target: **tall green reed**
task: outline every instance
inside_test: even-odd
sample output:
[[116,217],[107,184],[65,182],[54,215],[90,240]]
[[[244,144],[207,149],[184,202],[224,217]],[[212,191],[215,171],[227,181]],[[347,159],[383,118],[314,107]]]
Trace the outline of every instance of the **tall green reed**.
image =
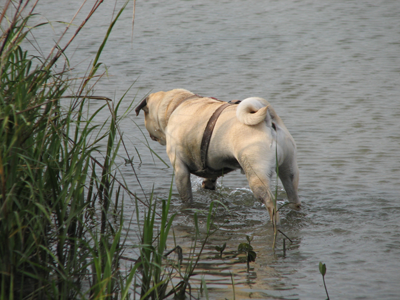
[[[164,254],[167,244],[167,238],[175,216],[174,214],[168,218],[171,198],[172,196],[172,181],[171,183],[169,195],[167,200],[162,200],[162,204],[160,220],[160,224],[156,227],[155,222],[157,206],[156,208],[156,202],[152,194],[147,212],[145,212],[144,217],[142,230],[139,263],[141,270],[141,275],[139,280],[141,281],[141,291],[140,293],[141,299],[163,299],[166,294],[166,290],[171,279],[168,272],[164,272],[163,262]],[[136,202],[137,220],[140,220],[138,202]],[[158,230],[158,232],[154,232],[154,228]]]
[[[152,194],[148,208],[144,213],[141,231],[140,255],[135,265],[140,271],[137,275],[137,280],[140,286],[140,299],[165,299],[173,295],[176,299],[183,299],[188,295],[192,296],[193,291],[190,281],[191,277],[195,275],[195,270],[197,266],[210,236],[220,229],[214,222],[215,209],[214,204],[220,201],[211,202],[209,209],[206,213],[205,227],[202,231],[200,228],[199,213],[204,214],[204,212],[195,211],[193,215],[195,231],[193,239],[193,245],[190,247],[189,252],[183,253],[182,248],[175,242],[175,246],[170,250],[166,252],[167,248],[167,239],[176,213],[170,215],[170,204],[172,196],[172,181],[171,183],[169,197],[165,200],[161,200],[161,214],[157,215],[157,211],[156,200]],[[169,259],[169,255],[173,252],[177,253],[178,260]],[[136,208],[137,216],[137,220],[140,220],[138,203]]]
[[[66,96],[68,78],[66,68],[61,72],[54,72],[53,67],[68,46],[102,2],[97,1],[70,41],[61,49],[57,44],[47,58],[36,59],[21,47],[28,33],[37,26],[27,26],[37,2],[21,1],[14,6],[8,0],[0,17],[0,25],[7,18],[7,25],[2,31],[0,42],[0,184],[1,188],[0,201],[0,299],[25,299],[116,298],[129,295],[129,289],[136,267],[127,276],[128,281],[122,281],[118,269],[123,246],[121,241],[122,215],[117,202],[122,200],[121,185],[112,173],[121,138],[118,139],[118,111],[122,98],[115,107],[108,105],[111,121],[102,125],[103,132],[92,141],[91,135],[100,129],[94,123],[95,117],[108,106],[104,105],[88,116],[84,112],[90,99],[100,99],[86,94],[88,82],[95,76],[99,66],[99,58],[113,26],[125,7],[121,8],[111,25],[98,51],[90,73],[72,96]],[[100,143],[105,140],[107,144],[106,155],[99,160]],[[70,98],[70,104],[65,103],[65,98]]]

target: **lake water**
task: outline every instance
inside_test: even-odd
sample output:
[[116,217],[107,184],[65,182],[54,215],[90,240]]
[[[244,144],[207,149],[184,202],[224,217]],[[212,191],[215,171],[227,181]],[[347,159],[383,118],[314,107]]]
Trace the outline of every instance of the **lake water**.
[[[257,203],[250,192],[245,176],[237,171],[222,178],[216,192],[200,190],[200,179],[192,177],[195,207],[206,209],[212,200],[218,199],[229,208],[229,213],[220,212],[219,216],[230,220],[210,240],[200,266],[208,281],[210,299],[233,299],[230,272],[234,274],[236,299],[326,299],[318,264],[322,260],[327,266],[326,283],[331,299],[399,299],[400,291],[400,19],[400,2],[396,0],[376,1],[261,1],[248,0],[210,1],[151,1],[137,1],[134,29],[132,38],[132,2],[115,27],[100,60],[108,67],[108,76],[97,85],[95,94],[117,99],[134,83],[125,100],[126,105],[135,97],[137,103],[149,92],[183,87],[201,95],[227,100],[259,96],[269,100],[297,142],[300,173],[299,193],[303,206],[300,212],[282,209],[280,229],[294,241],[283,257],[281,237],[276,252],[272,251],[272,231],[266,210]],[[134,156],[134,167],[147,195],[154,186],[156,196],[163,198],[168,194],[173,171],[148,150],[145,139],[138,128],[144,131],[143,116],[136,117],[133,113],[120,125],[130,154]],[[115,1],[108,1],[102,5],[67,53],[77,73],[84,72],[102,40],[110,22]],[[174,188],[173,210],[178,213],[174,227],[177,242],[185,249],[191,245],[193,228],[192,214],[186,211]],[[70,21],[81,1],[52,2],[43,0],[36,11],[51,20]],[[245,265],[229,255],[247,235],[254,236],[252,244],[258,256],[247,274]],[[132,190],[142,195],[132,168],[122,164],[121,171]],[[36,38],[44,53],[48,52],[52,31],[45,28]],[[148,141],[153,150],[170,165],[164,148],[154,141]],[[227,254],[216,260],[214,247],[227,242]],[[135,207],[127,202],[125,210],[128,219]],[[137,238],[133,231],[128,242],[135,245]],[[135,250],[127,250],[128,255],[136,256]],[[286,196],[280,186],[280,198]],[[55,23],[55,34],[60,33]]]

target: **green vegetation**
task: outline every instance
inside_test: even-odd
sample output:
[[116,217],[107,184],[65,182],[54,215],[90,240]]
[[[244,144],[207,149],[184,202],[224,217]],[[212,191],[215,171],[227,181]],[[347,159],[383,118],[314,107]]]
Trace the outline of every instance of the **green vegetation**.
[[248,243],[240,243],[238,247],[238,253],[244,253],[246,254],[247,272],[249,272],[250,268],[250,262],[254,262],[257,256],[256,253],[251,245],[251,240],[252,242],[253,237],[246,236]]
[[[121,204],[123,197],[120,189],[124,187],[115,177],[115,157],[122,139],[118,135],[118,123],[124,115],[119,116],[120,99],[116,104],[103,97],[88,96],[94,88],[88,85],[100,67],[98,60],[113,26],[125,7],[120,10],[111,25],[103,42],[100,46],[90,72],[72,95],[66,95],[69,80],[67,67],[61,72],[54,72],[54,67],[62,56],[65,50],[100,4],[95,4],[92,10],[63,49],[56,45],[47,58],[30,56],[21,47],[28,33],[43,25],[27,26],[37,3],[7,1],[0,17],[1,30],[0,49],[1,64],[0,69],[0,236],[0,299],[76,299],[95,298],[122,299],[127,297],[137,265],[127,274],[119,274],[120,255],[123,250]],[[99,127],[93,124],[93,120],[103,109],[109,109],[110,118]],[[84,113],[92,101],[104,101],[104,105],[91,114]],[[105,156],[99,151],[101,142],[107,144]]]

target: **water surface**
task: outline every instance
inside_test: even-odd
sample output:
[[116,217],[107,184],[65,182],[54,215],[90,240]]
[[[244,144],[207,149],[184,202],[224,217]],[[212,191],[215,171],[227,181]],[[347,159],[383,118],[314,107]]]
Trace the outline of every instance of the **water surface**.
[[[260,96],[270,101],[297,142],[300,173],[299,195],[303,205],[301,212],[283,209],[281,229],[294,241],[284,258],[281,250],[272,252],[272,230],[265,210],[252,196],[245,177],[239,172],[230,173],[220,181],[217,192],[201,191],[199,178],[192,178],[196,207],[206,209],[211,201],[218,199],[229,208],[230,214],[220,212],[220,219],[228,218],[230,222],[211,238],[201,265],[208,280],[211,299],[232,298],[230,271],[236,283],[236,299],[326,299],[318,264],[322,260],[327,266],[326,282],[331,299],[398,299],[400,276],[398,271],[400,266],[400,120],[400,2],[396,1],[223,1],[137,1],[133,38],[132,33],[131,4],[121,18],[108,42],[101,59],[108,69],[109,76],[96,87],[96,94],[118,99],[135,82],[125,99],[126,105],[135,97],[137,102],[149,92],[179,88],[186,88],[200,95],[217,97],[222,100],[241,99],[251,96]],[[132,113],[121,126],[130,154],[134,156],[135,169],[147,195],[155,187],[156,195],[161,198],[168,194],[173,169],[167,167],[148,150],[145,139],[137,127],[145,131],[142,117],[137,117]],[[114,2],[110,1],[103,5],[68,53],[77,71],[83,71],[98,48],[110,21]],[[187,248],[192,244],[193,218],[179,199],[174,188],[173,210],[178,212],[174,228],[179,244]],[[249,274],[244,264],[229,255],[248,234],[254,236],[253,245],[258,256]],[[75,12],[77,1],[41,5],[37,10],[49,19],[69,21]],[[131,166],[121,165],[121,171],[133,191],[142,194]],[[227,242],[227,255],[221,259],[215,258],[214,246]],[[149,140],[152,149],[169,164],[164,148]],[[43,51],[47,52],[45,28],[42,36],[36,37]],[[128,203],[126,207],[127,219],[135,208]],[[131,244],[137,243],[136,233],[131,232]],[[280,187],[280,197],[285,201],[285,195]],[[134,148],[141,154],[141,162]]]

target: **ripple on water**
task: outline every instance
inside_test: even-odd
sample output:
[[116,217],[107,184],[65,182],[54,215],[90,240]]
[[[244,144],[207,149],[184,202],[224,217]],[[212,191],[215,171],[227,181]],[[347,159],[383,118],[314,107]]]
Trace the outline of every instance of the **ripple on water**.
[[[399,212],[400,133],[399,75],[400,6],[397,1],[268,1],[206,1],[199,3],[188,1],[150,1],[137,1],[133,42],[126,34],[131,31],[130,13],[118,23],[102,53],[101,59],[111,75],[95,91],[100,95],[117,99],[137,80],[125,99],[140,98],[150,92],[182,87],[204,95],[210,95],[226,100],[258,96],[268,99],[284,121],[297,143],[300,174],[300,197],[304,206],[299,213],[284,207],[281,212],[281,229],[294,241],[283,258],[281,237],[277,242],[277,251],[271,251],[272,231],[266,210],[251,196],[245,176],[236,171],[220,181],[217,192],[199,190],[199,181],[194,180],[195,208],[207,211],[211,200],[221,201],[230,211],[219,208],[216,214],[217,222],[229,220],[211,239],[203,260],[216,263],[203,264],[203,275],[213,266],[213,274],[207,277],[213,282],[211,288],[215,299],[233,298],[227,271],[232,271],[238,287],[237,298],[284,299],[321,299],[325,296],[317,264],[322,261],[327,264],[327,283],[332,299],[398,299],[400,232]],[[133,113],[119,124],[129,152],[134,154],[134,166],[145,193],[149,195],[154,187],[156,196],[162,200],[168,197],[173,172],[148,149],[149,145],[165,163],[169,161],[164,148],[155,143],[148,144],[136,125],[144,131],[143,117],[136,118]],[[106,1],[99,9],[99,17],[93,16],[85,27],[87,35],[77,40],[71,60],[78,58],[79,62],[87,58],[97,41],[102,41],[107,19],[115,3]],[[188,248],[193,242],[193,211],[181,203],[174,187],[172,211],[177,213],[174,229],[179,243]],[[253,244],[258,256],[249,274],[243,271],[247,267],[232,254],[247,235],[254,235]],[[54,15],[68,23],[75,12],[73,0],[66,5],[39,4],[36,10],[52,20]],[[119,168],[133,192],[143,195],[134,171],[127,165]],[[46,49],[53,29],[41,25],[35,38],[42,49]],[[213,246],[227,241],[227,256],[215,260]],[[126,201],[126,220],[131,219],[136,206]],[[137,230],[132,230],[129,239],[130,245],[138,244]],[[86,65],[77,65],[77,69],[85,73]],[[284,192],[280,189],[278,197],[286,201]],[[58,23],[53,22],[54,32],[59,33]],[[131,102],[123,100],[121,108]]]

